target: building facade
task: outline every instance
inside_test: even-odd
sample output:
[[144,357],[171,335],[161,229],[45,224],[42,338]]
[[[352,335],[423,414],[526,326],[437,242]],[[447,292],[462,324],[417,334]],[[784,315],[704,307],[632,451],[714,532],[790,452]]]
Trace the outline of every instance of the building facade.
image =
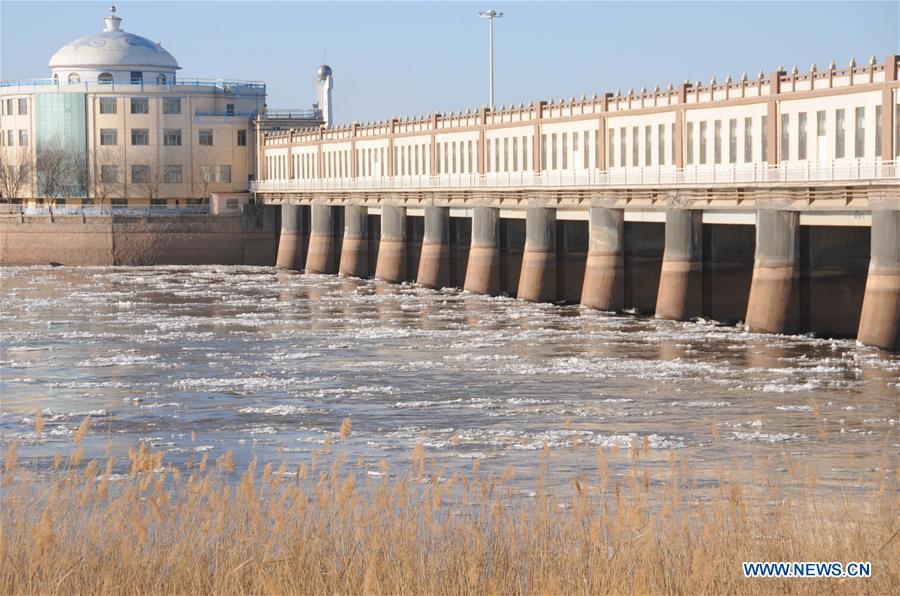
[[3,82],[0,88],[0,154],[4,167],[0,191],[6,201],[31,206],[70,206],[93,205],[182,208],[207,203],[210,197],[246,199],[249,185],[255,174],[256,146],[254,120],[265,108],[266,88],[262,82],[179,78],[177,60],[159,44],[122,30],[113,6],[102,32],[77,39],[62,47],[50,60],[51,79]]

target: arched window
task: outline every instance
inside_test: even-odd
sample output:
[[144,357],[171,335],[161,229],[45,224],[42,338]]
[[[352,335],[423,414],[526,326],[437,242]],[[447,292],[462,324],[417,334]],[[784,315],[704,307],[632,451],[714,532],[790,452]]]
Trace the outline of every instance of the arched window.
[[57,84],[59,82],[59,78],[58,74],[54,73],[52,79],[54,83],[55,84]]
[[157,84],[163,85],[167,83],[167,78],[165,74],[159,74],[157,78]]
[[113,75],[107,72],[103,72],[98,77],[98,82],[101,84],[111,84],[113,81]]
[[71,73],[68,77],[68,82],[71,83],[76,83],[80,82],[80,75],[77,73]]

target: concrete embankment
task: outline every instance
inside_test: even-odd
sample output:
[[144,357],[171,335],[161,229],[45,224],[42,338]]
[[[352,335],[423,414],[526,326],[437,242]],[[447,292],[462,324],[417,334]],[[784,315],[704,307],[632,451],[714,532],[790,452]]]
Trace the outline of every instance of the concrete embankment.
[[243,214],[232,216],[154,216],[150,217],[122,216],[0,216],[0,265],[40,265],[53,264],[95,266],[112,265],[274,265],[277,248],[279,223],[278,208],[251,206]]

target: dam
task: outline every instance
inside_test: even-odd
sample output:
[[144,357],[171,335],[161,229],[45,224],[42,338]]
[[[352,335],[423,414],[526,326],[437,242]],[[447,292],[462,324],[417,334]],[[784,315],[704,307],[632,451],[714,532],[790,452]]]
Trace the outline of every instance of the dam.
[[606,311],[636,312],[674,320],[709,318],[724,322],[742,322],[751,331],[855,338],[862,343],[897,351],[900,340],[900,178],[896,158],[900,143],[897,55],[882,62],[803,72],[779,69],[767,76],[682,85],[491,109],[390,120],[329,129],[269,131],[259,137],[257,180],[251,186],[259,201],[282,208],[277,266],[300,271],[378,278],[394,282],[414,281],[428,288],[460,287],[481,294],[514,296],[526,301],[575,303]]

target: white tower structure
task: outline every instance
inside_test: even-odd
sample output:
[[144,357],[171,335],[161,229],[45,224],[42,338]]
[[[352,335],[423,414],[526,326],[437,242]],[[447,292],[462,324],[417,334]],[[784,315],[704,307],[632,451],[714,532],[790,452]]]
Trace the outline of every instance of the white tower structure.
[[333,72],[330,66],[323,64],[316,70],[317,80],[317,98],[319,107],[321,110],[325,128],[330,128],[333,123],[332,104],[331,100],[333,85]]

